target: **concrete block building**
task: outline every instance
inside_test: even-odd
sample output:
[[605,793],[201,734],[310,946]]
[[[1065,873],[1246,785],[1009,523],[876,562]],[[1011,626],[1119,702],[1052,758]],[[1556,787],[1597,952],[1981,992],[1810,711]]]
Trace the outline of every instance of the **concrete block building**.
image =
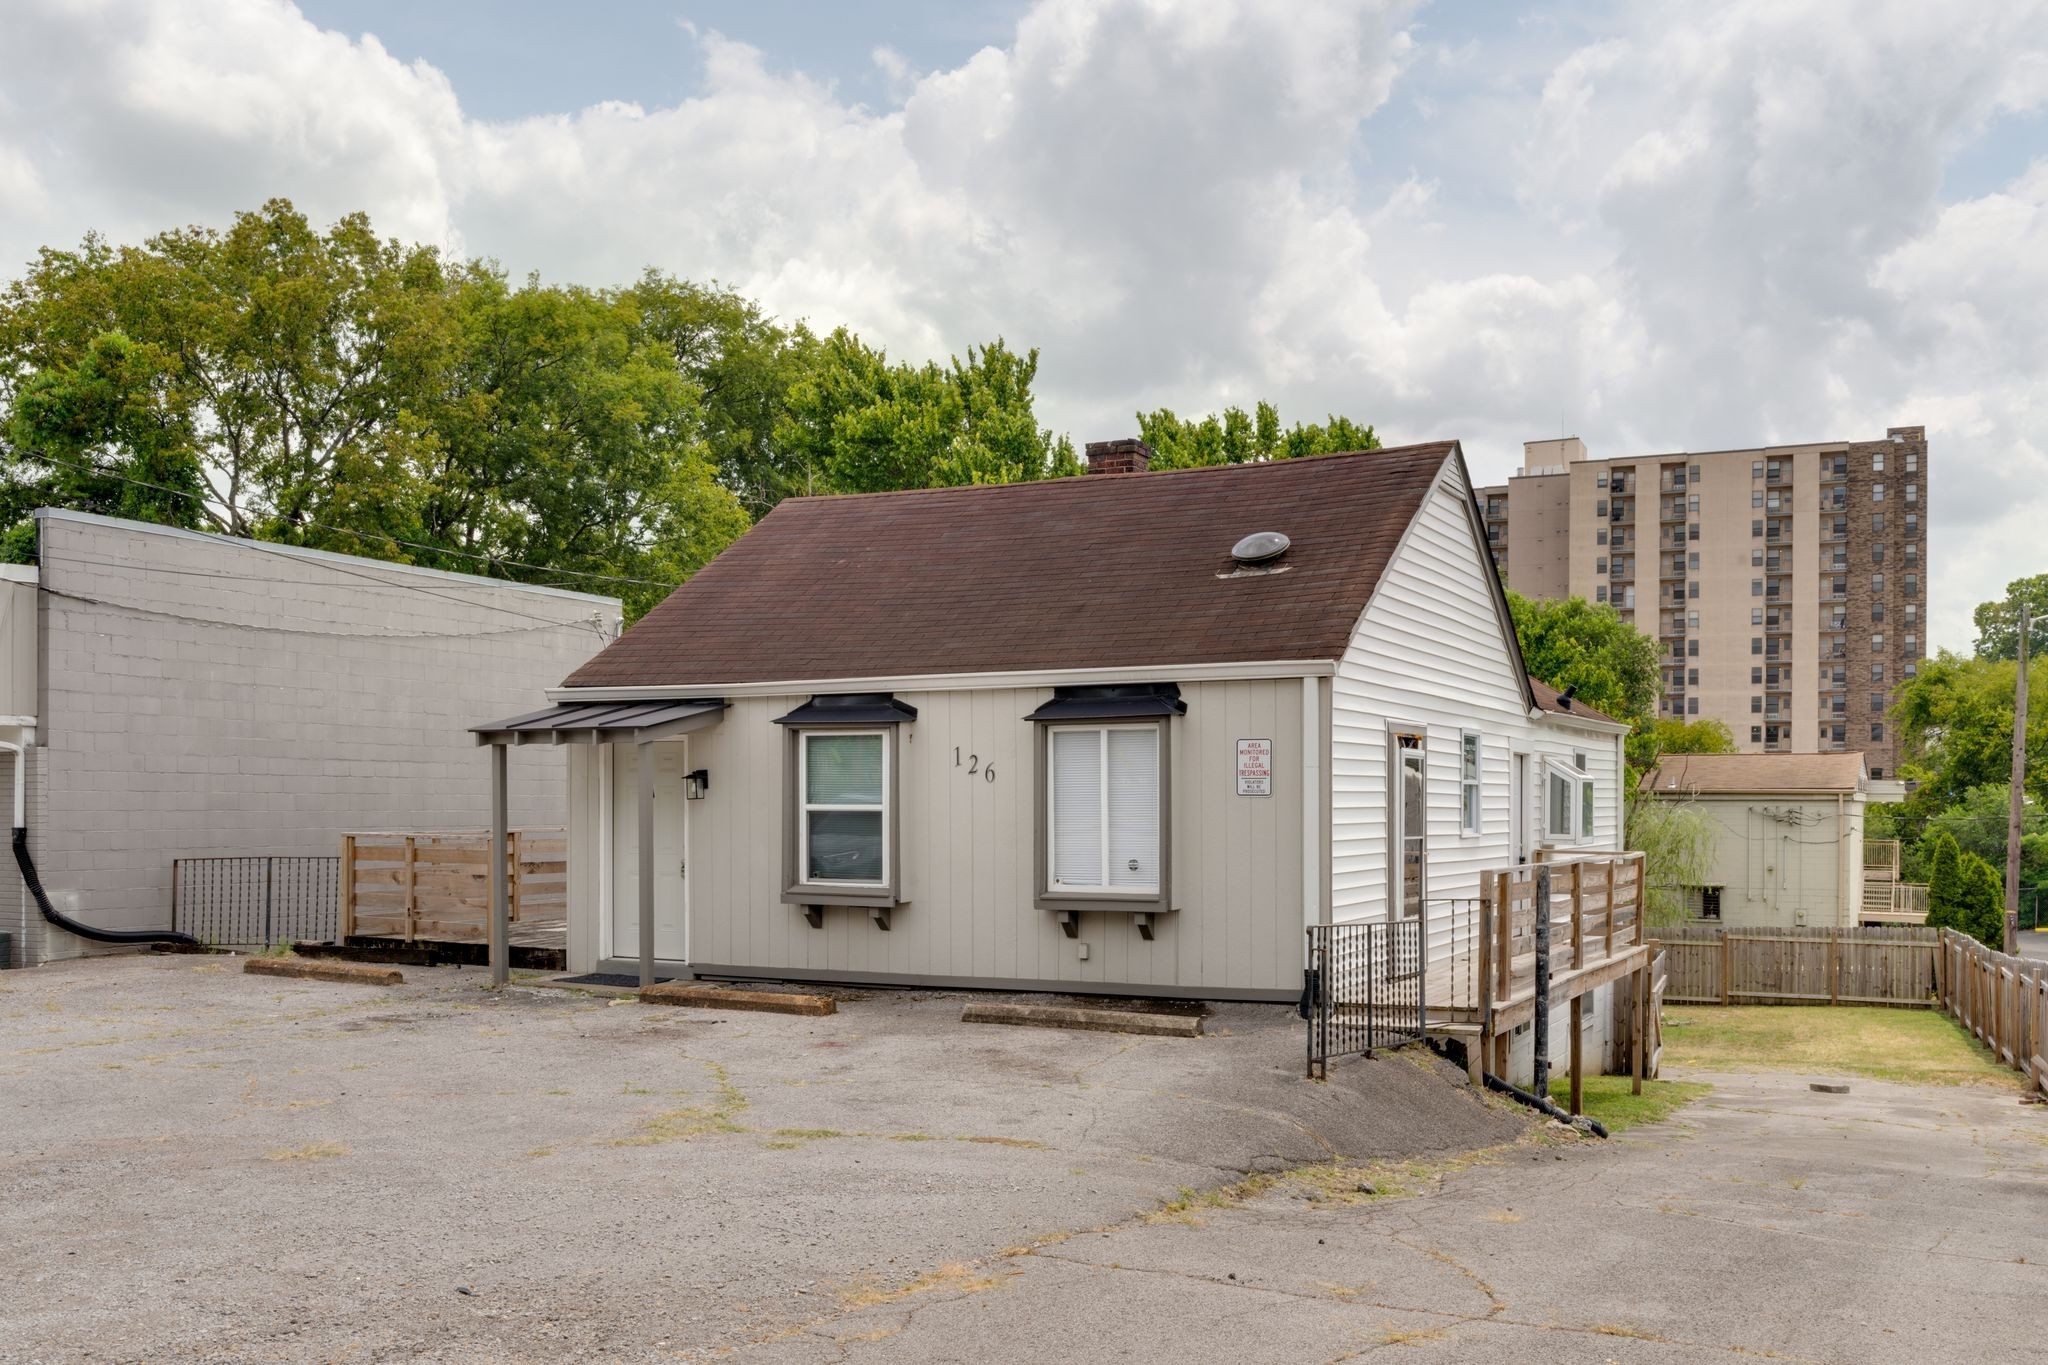
[[1663,658],[1662,717],[1722,720],[1745,752],[1861,752],[1873,780],[1897,776],[1897,740],[1887,716],[1894,688],[1914,673],[1927,648],[1929,459],[1925,427],[1902,425],[1879,439],[1595,459],[1577,437],[1526,442],[1523,469],[1505,484],[1477,489],[1495,562],[1509,588],[1526,596],[1607,602],[1659,642]]
[[[169,922],[172,859],[229,855],[334,855],[345,830],[475,827],[488,792],[488,768],[462,732],[476,714],[517,707],[595,654],[619,632],[619,603],[611,598],[61,511],[39,512],[39,566],[6,566],[0,597],[0,738],[24,752],[24,813],[33,860],[54,904],[86,925],[113,930],[163,929]],[[45,922],[11,858],[0,860],[0,932],[11,937],[11,965],[31,965],[93,951],[98,946]],[[514,816],[521,824],[560,824],[565,817],[561,755],[534,750],[516,756],[526,774]],[[0,749],[0,791],[14,780],[15,749]]]

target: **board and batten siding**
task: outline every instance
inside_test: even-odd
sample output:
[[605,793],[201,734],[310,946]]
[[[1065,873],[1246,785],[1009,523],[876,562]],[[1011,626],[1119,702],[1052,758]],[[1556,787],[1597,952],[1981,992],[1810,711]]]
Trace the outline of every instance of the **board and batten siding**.
[[[786,731],[773,720],[809,700],[808,694],[734,698],[719,725],[687,738],[689,766],[709,772],[709,796],[686,804],[690,962],[707,970],[815,979],[1041,984],[1076,990],[1292,997],[1299,992],[1304,955],[1302,783],[1303,682],[1295,678],[1182,683],[1188,713],[1169,724],[1172,913],[1156,916],[1153,940],[1144,940],[1127,914],[1085,913],[1076,939],[1064,936],[1053,912],[1034,906],[1037,727],[1024,718],[1053,695],[1049,687],[897,692],[919,715],[901,728],[897,751],[900,895],[886,932],[861,908],[826,907],[822,929],[810,927],[800,907],[782,903]],[[577,750],[571,761],[571,966],[588,970],[606,956],[600,934],[601,784],[596,752]],[[1272,796],[1236,795],[1236,740],[1266,738],[1275,746]],[[636,830],[628,810],[609,822],[613,848],[628,865]],[[1317,684],[1318,747],[1326,684]],[[630,749],[619,746],[613,761],[632,763]]]
[[[1610,849],[1618,846],[1618,741],[1608,733],[1530,715],[1514,649],[1489,582],[1492,566],[1473,526],[1464,480],[1453,463],[1422,507],[1361,618],[1332,681],[1332,914],[1337,921],[1384,917],[1388,908],[1388,749],[1390,729],[1420,728],[1426,734],[1427,876],[1433,953],[1449,942],[1448,900],[1477,897],[1480,874],[1513,861],[1512,755],[1529,754],[1528,824],[1532,847],[1544,843],[1543,760],[1569,764],[1583,752],[1597,792],[1594,829],[1584,849]],[[1476,835],[1461,829],[1459,777],[1461,735],[1470,730],[1481,736],[1481,820]]]

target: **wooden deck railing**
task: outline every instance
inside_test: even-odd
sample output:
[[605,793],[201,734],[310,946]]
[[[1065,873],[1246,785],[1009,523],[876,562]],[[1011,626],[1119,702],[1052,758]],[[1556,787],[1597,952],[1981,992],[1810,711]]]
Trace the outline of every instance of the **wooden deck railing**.
[[2048,1008],[2048,963],[2001,954],[1954,930],[1940,931],[1939,996],[1942,1007],[1977,1039],[1984,1043],[2001,1063],[2026,1075],[2036,1088],[2048,1089]]
[[1480,1007],[1497,1011],[1515,1009],[1532,1000],[1535,994],[1539,875],[1549,873],[1549,973],[1554,995],[1566,983],[1640,947],[1643,942],[1643,854],[1635,853],[1570,860],[1483,873],[1479,901]]
[[[340,937],[367,936],[448,942],[485,942],[489,933],[489,834],[484,831],[355,833],[342,836]],[[566,831],[560,827],[512,830],[508,867],[509,915],[514,924],[566,922]]]

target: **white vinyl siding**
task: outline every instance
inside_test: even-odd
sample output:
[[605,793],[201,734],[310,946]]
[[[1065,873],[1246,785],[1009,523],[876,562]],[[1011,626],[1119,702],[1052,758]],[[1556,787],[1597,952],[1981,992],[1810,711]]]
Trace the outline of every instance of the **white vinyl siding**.
[[1159,729],[1158,725],[1101,727],[1052,727],[1048,732],[1050,889],[1056,892],[1081,890],[1137,894],[1158,892],[1160,844]]
[[[1481,872],[1511,865],[1514,855],[1510,799],[1516,753],[1529,756],[1524,825],[1534,845],[1563,843],[1549,833],[1547,775],[1551,760],[1572,765],[1574,752],[1584,752],[1594,795],[1592,834],[1574,848],[1613,848],[1619,845],[1618,745],[1610,734],[1530,716],[1507,632],[1493,596],[1491,562],[1471,521],[1465,488],[1454,466],[1425,503],[1356,627],[1332,684],[1331,819],[1331,916],[1337,920],[1379,918],[1387,912],[1387,735],[1390,728],[1422,730],[1428,755],[1426,864],[1433,953],[1449,948],[1450,901],[1477,897]],[[1479,735],[1477,833],[1467,832],[1466,734]]]

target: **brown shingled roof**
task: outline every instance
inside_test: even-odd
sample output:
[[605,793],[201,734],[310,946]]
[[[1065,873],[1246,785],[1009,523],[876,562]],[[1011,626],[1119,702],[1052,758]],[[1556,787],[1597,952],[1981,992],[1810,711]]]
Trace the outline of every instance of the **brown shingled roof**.
[[1643,778],[1643,789],[1666,794],[1766,794],[1808,792],[1854,792],[1862,786],[1864,775],[1863,755],[1857,752],[1832,753],[1763,753],[1668,755]]
[[[1246,465],[880,494],[788,499],[565,682],[570,687],[686,685],[1338,657],[1403,534],[1448,460],[1463,460],[1454,441]],[[1262,529],[1285,532],[1294,542],[1274,572],[1235,575],[1229,549],[1243,536]]]
[[1621,724],[1612,717],[1575,698],[1567,706],[1559,690],[1532,676],[1528,679],[1531,692],[1539,709],[1549,713],[1565,716],[1587,718],[1613,724]]

